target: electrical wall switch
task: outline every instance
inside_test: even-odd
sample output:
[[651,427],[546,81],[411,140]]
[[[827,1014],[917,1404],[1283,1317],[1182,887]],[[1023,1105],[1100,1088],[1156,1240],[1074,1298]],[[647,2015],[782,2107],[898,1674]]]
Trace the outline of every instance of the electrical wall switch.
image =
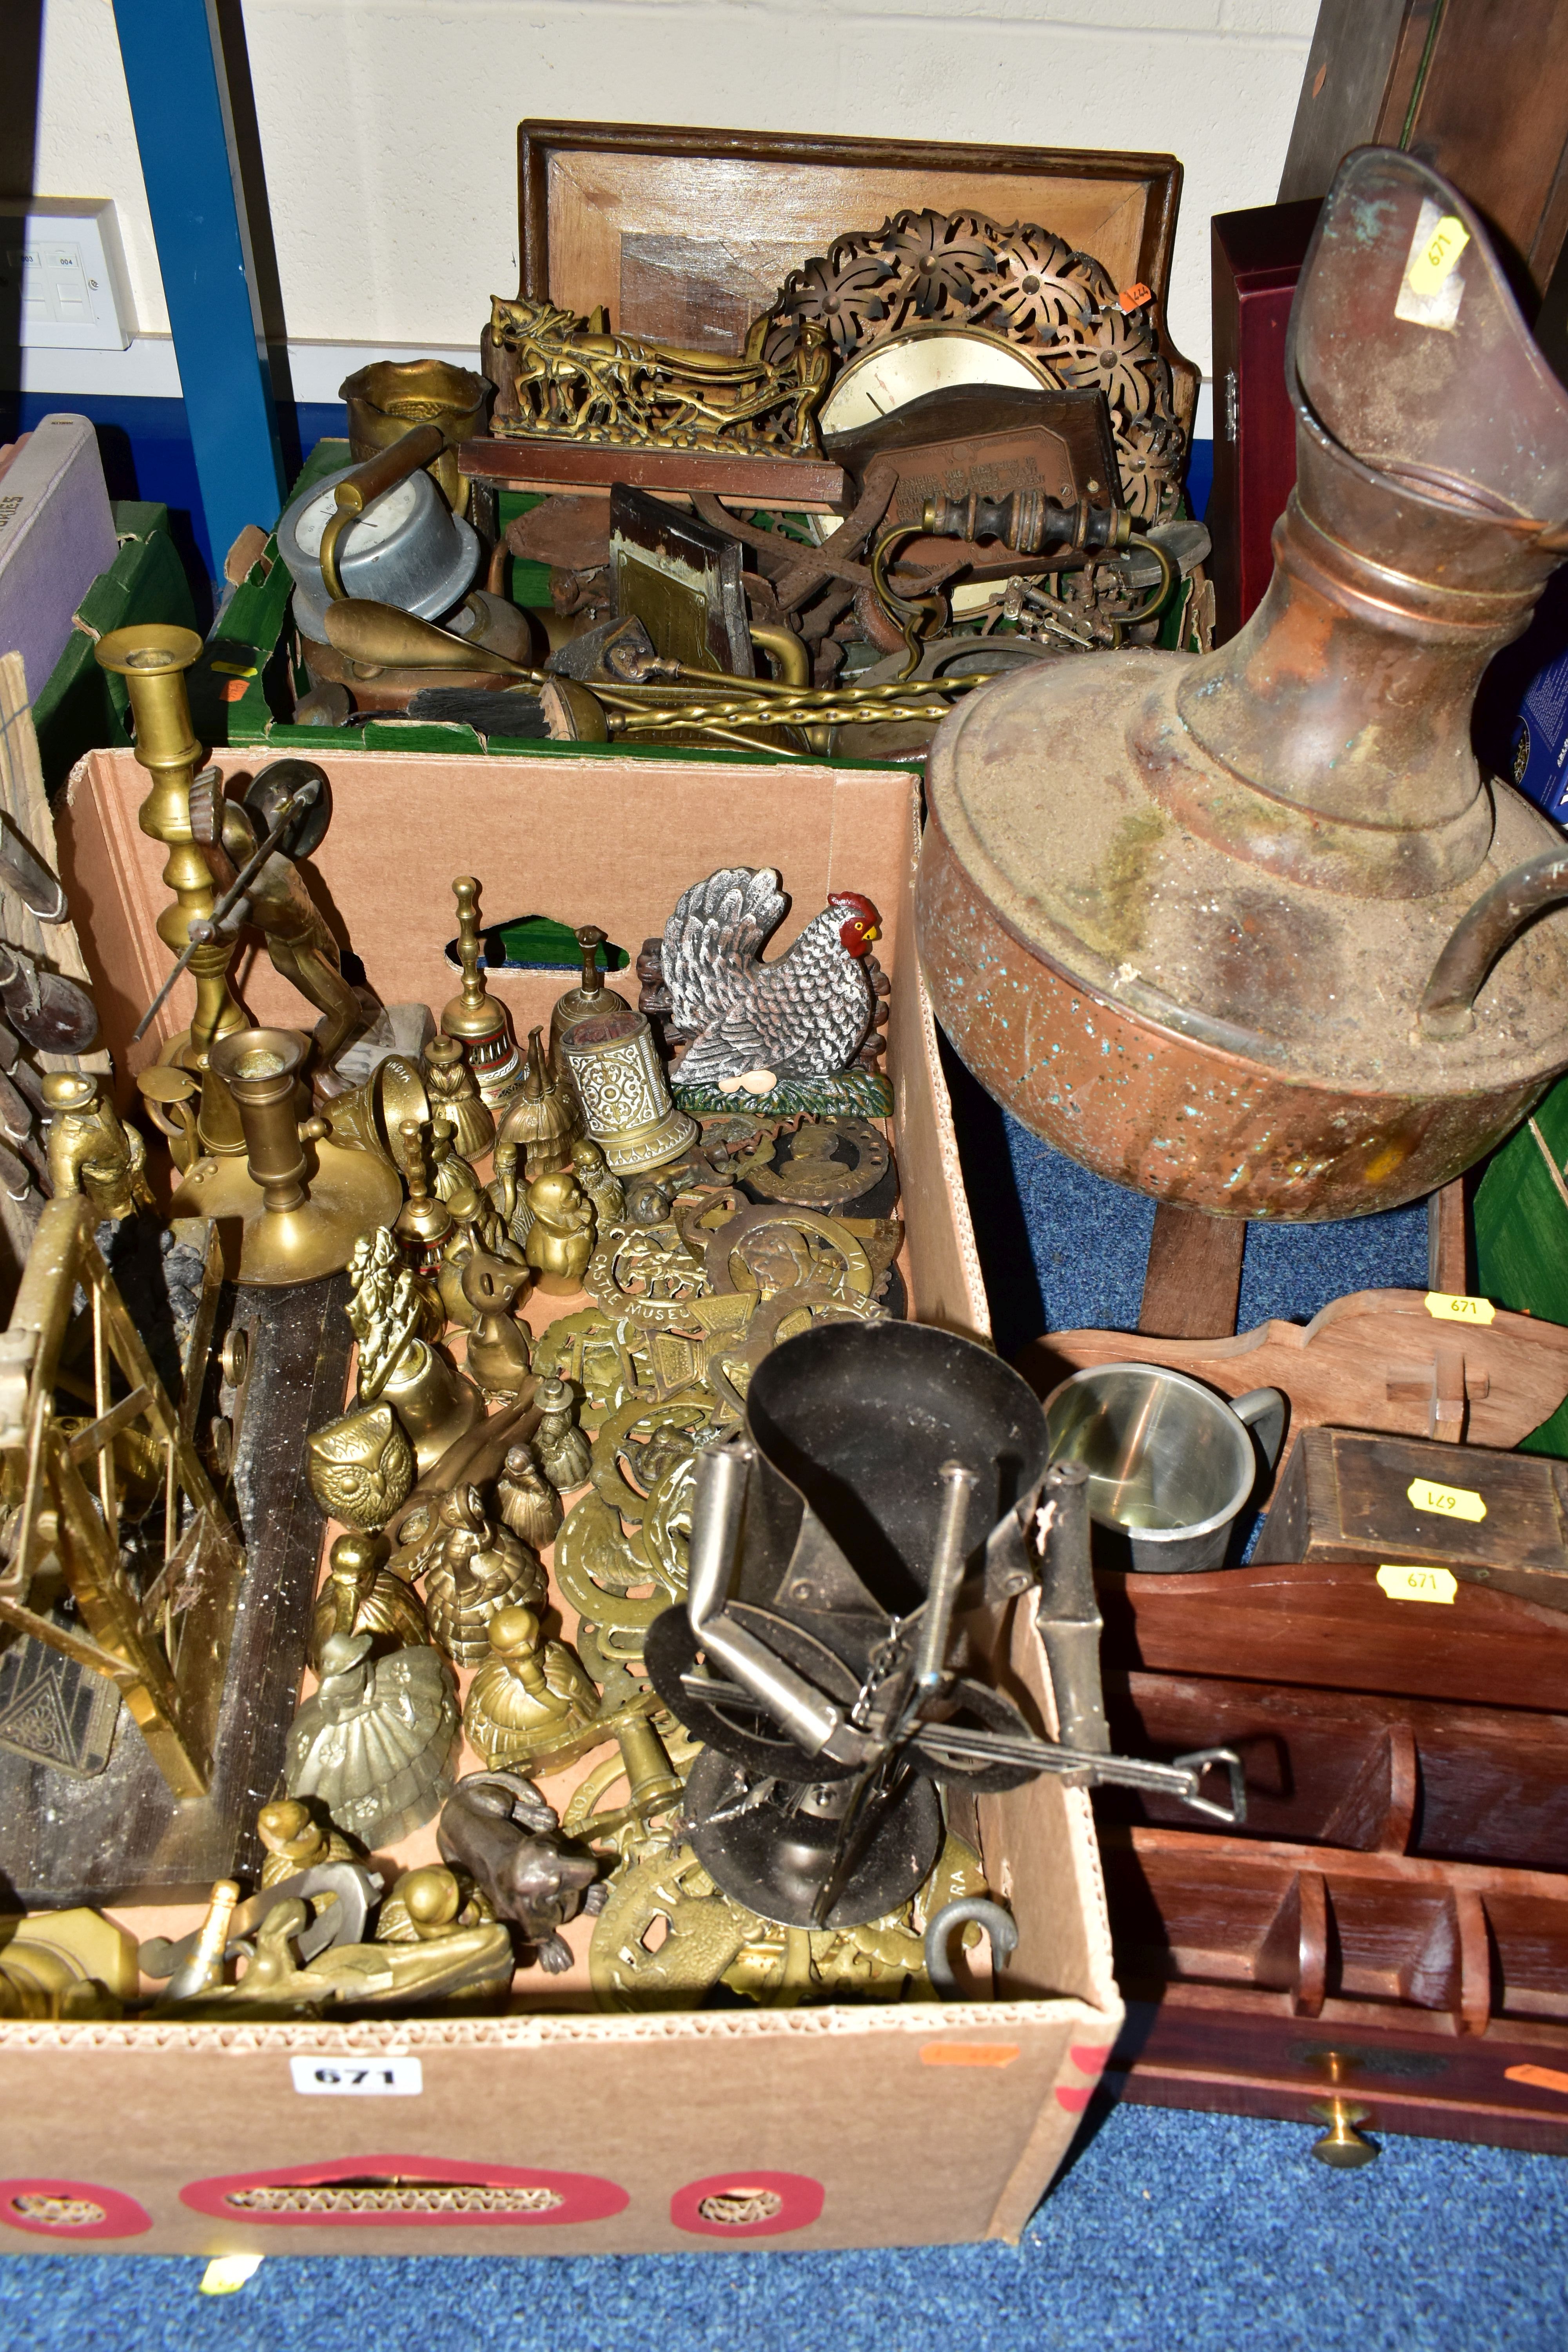
[[22,347],[121,351],[128,348],[132,315],[113,200],[35,197],[0,200],[0,318],[16,319]]

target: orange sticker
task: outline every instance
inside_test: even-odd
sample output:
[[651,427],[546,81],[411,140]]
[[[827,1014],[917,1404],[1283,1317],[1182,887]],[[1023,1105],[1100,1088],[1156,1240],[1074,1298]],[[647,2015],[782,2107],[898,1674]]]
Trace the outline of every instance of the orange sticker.
[[1507,2069],[1505,2079],[1536,2088],[1552,2091],[1568,2096],[1568,2074],[1543,2067],[1523,2064]]
[[1021,2053],[1018,2044],[966,2044],[928,2043],[921,2046],[920,2053],[921,2063],[930,2065],[998,2067],[1012,2063]]
[[222,688],[222,698],[226,702],[233,703],[242,699],[248,689],[247,680],[240,677],[233,677]]
[[1139,281],[1119,294],[1119,305],[1124,313],[1129,313],[1151,302],[1153,299],[1152,289]]

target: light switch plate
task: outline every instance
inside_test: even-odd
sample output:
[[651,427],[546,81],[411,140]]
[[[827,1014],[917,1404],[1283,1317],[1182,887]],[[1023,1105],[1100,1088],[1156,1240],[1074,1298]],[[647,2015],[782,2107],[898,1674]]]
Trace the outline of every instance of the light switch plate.
[[16,318],[22,347],[121,351],[129,347],[132,312],[113,200],[34,197],[27,199],[0,199],[0,315]]

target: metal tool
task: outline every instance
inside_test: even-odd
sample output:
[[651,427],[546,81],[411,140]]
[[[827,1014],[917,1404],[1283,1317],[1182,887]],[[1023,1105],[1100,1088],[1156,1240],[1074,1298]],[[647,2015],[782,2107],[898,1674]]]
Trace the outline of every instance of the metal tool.
[[[984,1349],[932,1328],[890,1323],[820,1324],[766,1356],[752,1373],[743,1432],[699,1455],[694,1482],[687,1601],[657,1618],[647,1636],[646,1665],[658,1694],[705,1748],[691,1769],[684,1811],[689,1839],[717,1885],[763,1916],[795,1927],[853,1927],[907,1899],[933,1862],[943,1822],[935,1784],[997,1793],[1047,1769],[1079,1786],[1110,1781],[1162,1790],[1228,1824],[1245,1813],[1240,1763],[1229,1750],[1211,1749],[1164,1765],[1110,1755],[1099,1696],[1098,1634],[1079,1473],[1047,1474],[1044,1419],[1016,1374]],[[949,1664],[950,1635],[962,1596],[999,1601],[1033,1591],[1068,1745],[1037,1738],[1008,1699]],[[1204,1774],[1216,1763],[1230,1773],[1229,1805],[1202,1797]]]
[[[307,1962],[332,1946],[359,1942],[363,1937],[371,1908],[384,1888],[383,1875],[360,1864],[341,1861],[321,1864],[268,1885],[234,1908],[226,1922],[227,1937],[220,1951],[223,1960],[251,1957],[254,1934],[275,1904],[292,1899],[313,1899],[315,1915],[295,1941],[300,1959]],[[139,1959],[142,1973],[156,1979],[174,1979],[192,1962],[205,1931],[202,1927],[173,1942],[162,1937],[150,1938],[140,1946]]]

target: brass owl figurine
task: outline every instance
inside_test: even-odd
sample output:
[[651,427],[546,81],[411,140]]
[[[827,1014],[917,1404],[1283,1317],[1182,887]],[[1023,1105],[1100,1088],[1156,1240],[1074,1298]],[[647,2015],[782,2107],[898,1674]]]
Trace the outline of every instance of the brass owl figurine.
[[354,1409],[310,1434],[308,1441],[308,1474],[311,1491],[323,1516],[360,1530],[381,1527],[405,1501],[415,1484],[416,1458],[410,1441],[388,1403]]

